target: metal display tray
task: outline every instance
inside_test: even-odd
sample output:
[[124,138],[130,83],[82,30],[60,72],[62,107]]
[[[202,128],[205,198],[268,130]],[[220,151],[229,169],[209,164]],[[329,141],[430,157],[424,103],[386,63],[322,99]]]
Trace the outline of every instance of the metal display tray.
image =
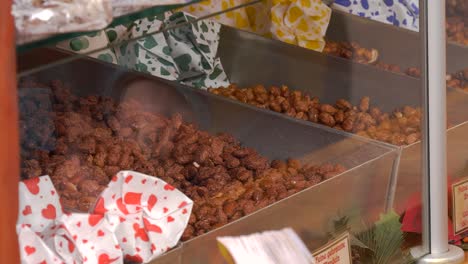
[[[221,58],[224,68],[231,81],[242,87],[256,84],[273,85],[287,85],[292,89],[299,89],[319,98],[322,102],[333,103],[337,100],[343,98],[356,105],[363,96],[370,96],[371,104],[380,108],[385,111],[390,112],[408,105],[417,107],[421,105],[421,85],[420,80],[403,74],[397,74],[370,66],[316,52],[227,27],[223,27],[218,54]],[[447,93],[447,106],[448,122],[451,126],[448,133],[448,172],[451,177],[458,178],[465,167],[468,156],[468,94],[456,89],[448,88]],[[407,199],[421,189],[422,184],[421,141],[411,145],[400,147],[402,153],[400,166],[395,168],[395,197],[393,206],[400,214],[405,208]],[[380,34],[404,34],[412,33],[394,27],[368,20],[347,15],[341,19],[349,20],[349,28],[355,32],[359,32],[355,27],[362,29],[365,25],[375,27],[382,27]]]
[[327,128],[308,122],[287,118],[282,115],[236,102],[195,89],[160,80],[151,76],[125,70],[119,67],[90,59],[80,59],[38,72],[29,77],[34,77],[42,81],[57,79],[63,80],[72,90],[81,95],[96,94],[111,96],[119,101],[137,97],[142,98],[148,108],[169,115],[177,112],[183,115],[184,119],[198,124],[199,128],[213,133],[220,132],[229,132],[241,141],[243,145],[254,148],[263,155],[271,159],[297,158],[308,164],[318,164],[326,162],[339,163],[348,168],[346,172],[296,194],[222,227],[183,243],[174,253],[169,253],[157,259],[154,263],[222,263],[221,256],[217,249],[215,237],[225,235],[238,235],[270,229],[277,229],[289,226],[294,228],[313,251],[327,242],[327,227],[336,216],[350,216],[352,222],[358,223],[375,221],[388,206],[390,194],[393,169],[398,160],[399,152],[397,148]]
[[[379,57],[382,62],[394,64],[398,65],[404,69],[411,67],[420,67],[422,51],[421,50],[421,42],[419,37],[419,33],[354,15],[349,14],[343,11],[333,10],[331,20],[326,35],[327,39],[338,41],[355,41],[365,47],[379,50]],[[447,73],[454,73],[468,67],[468,47],[449,42],[447,44]]]

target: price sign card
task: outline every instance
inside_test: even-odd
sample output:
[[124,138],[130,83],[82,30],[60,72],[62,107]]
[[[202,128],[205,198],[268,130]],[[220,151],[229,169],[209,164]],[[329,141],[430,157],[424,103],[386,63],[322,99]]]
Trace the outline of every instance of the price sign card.
[[285,228],[281,230],[267,231],[248,235],[232,237],[218,237],[217,242],[222,254],[228,263],[243,264],[253,264],[251,263],[266,264],[290,263],[299,264],[316,264],[314,258],[298,235],[290,228]]
[[350,244],[350,236],[347,232],[342,235],[331,241],[323,247],[315,252],[313,255],[317,264],[348,264],[352,263],[351,251]]
[[468,230],[468,178],[465,179],[453,184],[452,187],[452,205],[453,207],[452,218],[455,234],[460,234]]

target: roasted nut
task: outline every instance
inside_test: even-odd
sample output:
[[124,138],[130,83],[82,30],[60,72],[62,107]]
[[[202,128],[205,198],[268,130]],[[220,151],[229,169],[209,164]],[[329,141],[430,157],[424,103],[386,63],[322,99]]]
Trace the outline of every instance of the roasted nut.
[[[369,97],[363,97],[358,106],[354,106],[346,100],[342,99],[337,100],[335,105],[325,104],[321,104],[318,98],[310,96],[300,91],[290,90],[285,86],[280,87],[261,88],[259,94],[266,94],[267,100],[266,103],[271,110],[284,113],[289,116],[294,118],[323,124],[338,130],[342,130],[355,133],[379,140],[383,140],[393,144],[407,144],[400,140],[400,136],[394,136],[394,133],[405,137],[420,131],[420,109],[413,108],[408,106],[403,108],[401,112],[396,110],[391,116],[387,113],[383,113],[378,107],[371,107]],[[363,49],[356,43],[343,44],[344,48],[352,50],[356,55],[358,59],[364,62],[372,57],[372,50],[367,50]],[[232,85],[227,88],[217,88],[226,96],[236,92],[236,90],[249,91],[254,88],[239,89]],[[394,65],[378,62],[376,66],[392,71],[401,72],[400,68]],[[405,142],[411,142],[413,135],[408,139]],[[464,74],[461,73],[457,75],[463,78]],[[209,89],[213,91],[218,89]]]
[[336,103],[336,105],[339,109],[346,110],[351,109],[352,107],[351,103],[343,99],[339,99]]
[[335,125],[335,121],[334,117],[331,114],[323,112],[319,114],[319,121],[322,123],[327,126],[333,127]]
[[359,105],[359,109],[363,112],[367,112],[369,109],[370,102],[370,98],[368,97],[363,97],[361,100]]
[[[187,240],[216,228],[304,189],[339,173],[339,169],[329,165],[324,168],[320,166],[305,167],[295,160],[270,162],[252,149],[242,147],[235,138],[227,134],[214,135],[198,130],[192,125],[183,123],[179,115],[169,118],[146,112],[138,102],[130,102],[119,105],[104,97],[75,97],[64,88],[60,82],[56,82],[53,87],[57,95],[54,99],[55,109],[40,111],[44,104],[33,101],[25,103],[27,116],[21,116],[23,134],[27,137],[22,143],[23,152],[22,177],[31,177],[46,173],[50,175],[66,210],[88,211],[94,204],[98,195],[119,170],[130,169],[159,177],[188,195],[195,203],[186,229],[182,236],[182,240]],[[210,92],[263,107],[276,108],[286,106],[288,114],[301,119],[319,118],[319,114],[327,114],[334,118],[329,112],[320,113],[321,108],[336,115],[340,121],[352,107],[344,102],[343,106],[321,105],[317,98],[311,98],[300,91],[290,91],[286,86],[268,89],[258,85],[251,88],[241,89],[233,85],[222,89],[209,89]],[[51,138],[57,138],[55,151],[36,150],[44,142],[49,142]],[[52,122],[37,123],[37,115],[52,116],[57,119]],[[39,133],[34,135],[34,142],[27,142],[28,129],[36,126]],[[314,175],[306,179],[305,173]],[[273,101],[277,106],[271,107]]]
[[331,105],[327,104],[322,104],[320,107],[320,111],[326,113],[331,114],[335,114],[337,111],[337,109]]

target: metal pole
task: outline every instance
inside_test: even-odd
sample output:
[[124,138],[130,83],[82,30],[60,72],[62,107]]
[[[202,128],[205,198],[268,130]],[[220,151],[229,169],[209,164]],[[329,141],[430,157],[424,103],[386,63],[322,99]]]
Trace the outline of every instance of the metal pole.
[[431,254],[440,254],[448,251],[448,219],[447,214],[448,210],[447,189],[446,138],[446,82],[445,78],[446,74],[446,49],[445,26],[445,1],[432,1],[426,6],[427,14],[427,33],[424,38],[427,49],[426,57],[427,59],[425,81],[426,79],[425,114],[426,112],[425,125],[425,141],[424,148],[427,164],[424,165],[428,169],[429,185],[430,246]]
[[464,259],[464,252],[460,248],[448,245],[448,211],[447,188],[446,114],[446,83],[445,79],[446,71],[445,1],[437,0],[435,1],[420,1],[420,8],[422,15],[420,22],[420,30],[423,48],[423,55],[422,59],[424,96],[423,101],[424,118],[423,141],[423,183],[423,214],[425,218],[423,222],[423,246],[412,251],[413,255],[418,256],[429,253],[418,262],[423,263],[462,263]]

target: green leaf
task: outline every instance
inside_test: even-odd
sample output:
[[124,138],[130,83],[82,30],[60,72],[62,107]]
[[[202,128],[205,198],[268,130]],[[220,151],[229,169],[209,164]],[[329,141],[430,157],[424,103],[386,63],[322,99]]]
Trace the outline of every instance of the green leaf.
[[88,39],[87,39],[83,37],[79,37],[79,38],[72,39],[69,44],[71,49],[74,51],[79,51],[83,49],[85,49],[89,47],[89,43]]
[[134,52],[135,57],[139,57],[139,52],[140,48],[137,44],[136,46],[135,43],[131,43],[133,44]]
[[359,240],[369,248],[372,253],[372,264],[387,264],[404,261],[405,262],[410,262],[413,260],[402,252],[401,248],[404,242],[404,235],[401,229],[401,224],[399,221],[399,215],[392,211],[391,213],[381,215],[379,220],[373,225],[357,236]]
[[203,58],[201,62],[203,69],[207,70],[211,69],[211,65]]
[[173,63],[170,62],[162,58],[159,58],[158,56],[157,60],[162,64],[168,66],[174,66]]
[[201,22],[201,26],[200,27],[203,32],[208,32],[208,27],[205,22]]
[[143,45],[146,49],[151,49],[157,46],[158,44],[156,40],[153,36],[148,36],[150,37],[146,37]]
[[209,79],[213,80],[217,78],[223,71],[221,69],[217,68],[216,67],[210,75],[209,74]]
[[117,34],[115,30],[110,30],[106,31],[106,34],[108,38],[109,42],[112,42],[116,40],[117,36]]
[[148,72],[147,67],[148,66],[142,63],[139,63],[135,65],[135,69],[138,71],[147,73]]
[[161,75],[166,76],[170,75],[170,72],[165,69],[166,68],[161,67],[160,70]]
[[169,17],[170,22],[171,21],[174,21],[182,17],[183,17],[183,13],[182,12],[178,12]]
[[157,14],[156,14],[155,18],[161,21],[163,21],[165,18],[164,13],[159,13]]
[[101,60],[108,62],[112,62],[113,60],[112,56],[110,54],[106,53],[104,54],[97,55],[99,56],[97,57],[100,61]]
[[171,48],[168,46],[164,46],[162,50],[164,54],[169,55],[171,54]]
[[205,53],[209,53],[210,51],[210,47],[208,45],[200,44],[198,46],[201,51]]
[[182,71],[186,71],[190,70],[190,65],[189,65],[192,60],[191,56],[188,54],[183,54],[175,58],[174,59],[175,63],[177,64]]

